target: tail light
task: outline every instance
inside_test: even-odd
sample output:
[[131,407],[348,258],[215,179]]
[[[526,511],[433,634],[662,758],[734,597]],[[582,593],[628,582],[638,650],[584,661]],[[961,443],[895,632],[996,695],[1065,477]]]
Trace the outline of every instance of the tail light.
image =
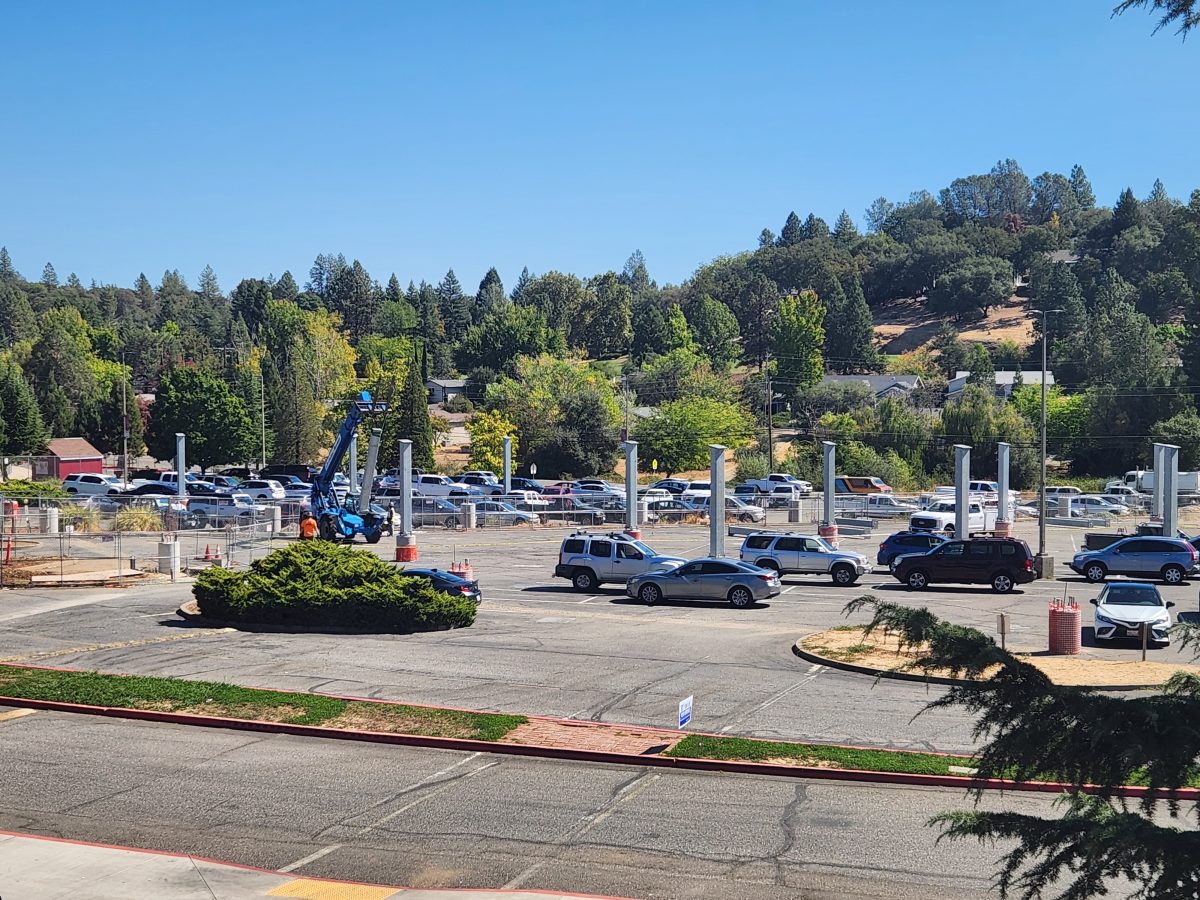
[[882,549],[886,549],[887,545],[885,541],[879,545],[879,549],[884,550]]
[[770,574],[761,574],[756,576],[761,580],[768,583],[772,582],[775,576]]
[[1033,561],[1030,557],[1026,557],[1025,562],[1025,569],[1028,573],[1033,571]]
[[1195,563],[1200,556],[1197,551],[1194,545],[1189,542],[1188,546],[1191,556],[1192,561]]
[[474,593],[475,589],[475,585],[471,584],[466,585],[461,585],[459,589],[462,594],[467,595]]

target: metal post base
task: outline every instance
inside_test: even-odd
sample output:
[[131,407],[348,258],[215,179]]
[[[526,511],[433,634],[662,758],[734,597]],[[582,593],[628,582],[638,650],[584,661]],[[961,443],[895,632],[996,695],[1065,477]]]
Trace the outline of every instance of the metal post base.
[[1035,557],[1035,566],[1039,578],[1046,580],[1055,580],[1054,568],[1055,562],[1054,557],[1048,554],[1041,554]]
[[412,562],[418,560],[418,550],[415,535],[396,534],[395,562]]

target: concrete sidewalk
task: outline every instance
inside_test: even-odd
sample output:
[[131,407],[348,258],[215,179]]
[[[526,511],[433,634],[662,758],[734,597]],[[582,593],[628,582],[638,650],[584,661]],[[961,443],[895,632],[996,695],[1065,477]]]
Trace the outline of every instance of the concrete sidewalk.
[[238,900],[269,897],[302,900],[503,900],[596,900],[595,895],[529,891],[419,889],[314,879],[194,857],[0,831],[0,897],[16,900]]

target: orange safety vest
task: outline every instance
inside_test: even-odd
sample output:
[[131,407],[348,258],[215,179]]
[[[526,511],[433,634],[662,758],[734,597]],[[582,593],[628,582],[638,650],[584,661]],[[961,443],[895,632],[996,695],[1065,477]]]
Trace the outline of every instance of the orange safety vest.
[[318,530],[318,523],[313,517],[306,517],[300,521],[300,537],[304,539],[311,539],[316,537]]

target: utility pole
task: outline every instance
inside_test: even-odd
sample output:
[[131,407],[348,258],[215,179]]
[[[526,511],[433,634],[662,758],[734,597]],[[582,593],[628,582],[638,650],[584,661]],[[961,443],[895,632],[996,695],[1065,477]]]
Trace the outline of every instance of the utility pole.
[[1039,577],[1046,578],[1046,565],[1053,566],[1053,561],[1046,558],[1046,478],[1047,456],[1047,348],[1048,336],[1047,332],[1048,314],[1061,313],[1062,309],[1040,310],[1042,318],[1041,391],[1039,506],[1039,547],[1038,551]]
[[260,362],[259,370],[260,392],[260,412],[261,434],[261,452],[260,469],[266,465],[266,438],[265,415],[265,385]]
[[624,411],[624,434],[621,440],[628,441],[631,439],[630,429],[631,405],[631,399],[628,387],[628,375],[622,375],[622,392]]
[[768,463],[768,472],[774,471],[773,438],[773,390],[769,350],[766,356],[765,380],[766,396],[766,411]]
[[122,477],[126,490],[130,485],[129,473],[128,442],[130,428],[126,392],[126,378],[125,351],[121,352],[121,363],[122,373],[121,377],[122,423]]

